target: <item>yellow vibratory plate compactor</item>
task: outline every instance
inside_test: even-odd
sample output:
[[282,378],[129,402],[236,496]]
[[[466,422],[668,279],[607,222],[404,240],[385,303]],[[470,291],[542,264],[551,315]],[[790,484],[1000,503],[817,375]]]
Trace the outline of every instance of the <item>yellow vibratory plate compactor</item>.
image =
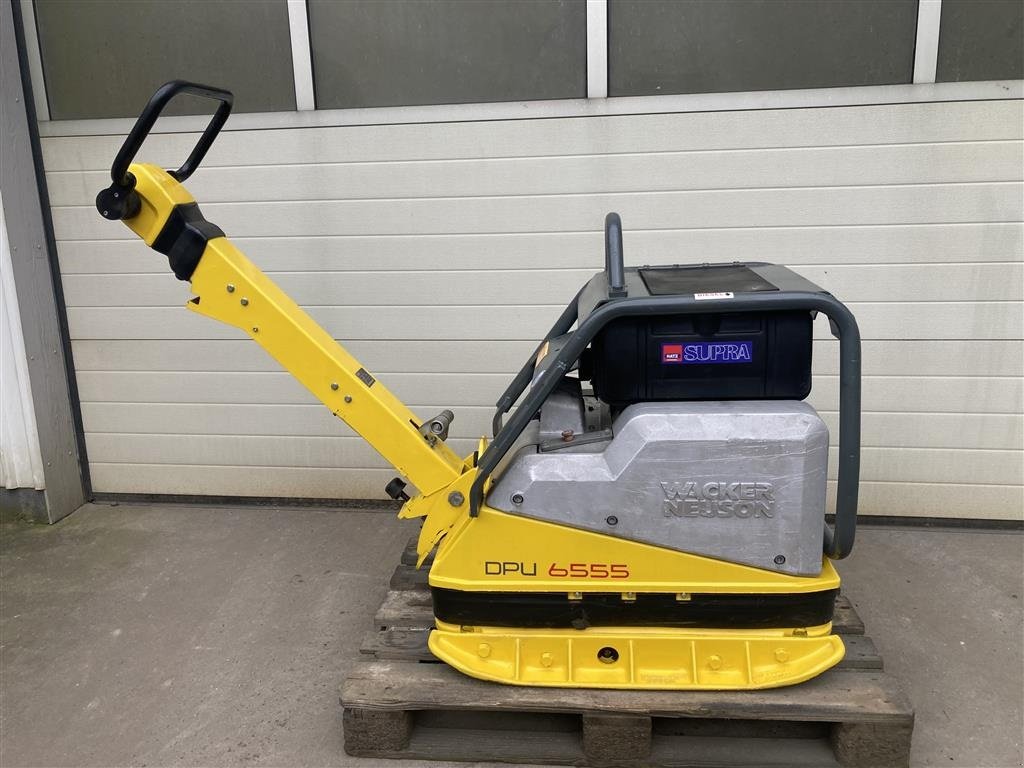
[[[428,644],[435,656],[469,676],[518,685],[637,689],[757,689],[794,684],[814,677],[843,659],[844,643],[830,628],[840,580],[832,562],[848,555],[854,540],[859,472],[860,338],[852,313],[827,292],[784,267],[759,262],[624,268],[620,219],[613,212],[605,220],[605,268],[583,286],[497,401],[492,436],[463,458],[445,443],[454,414],[447,409],[426,420],[413,413],[249,260],[201,211],[182,183],[194,172],[229,115],[233,95],[220,89],[175,80],[158,89],[113,161],[111,186],[98,194],[97,208],[106,219],[120,219],[150,247],[167,256],[175,276],[192,284],[188,309],[237,327],[252,338],[400,472],[386,492],[403,502],[400,518],[424,518],[418,543],[419,565],[433,552],[429,576],[436,625]],[[218,109],[182,168],[174,171],[132,161],[165,105],[180,92],[218,100]],[[804,399],[811,389],[812,320],[822,312],[839,341],[840,401],[835,523],[825,523],[829,429]]]

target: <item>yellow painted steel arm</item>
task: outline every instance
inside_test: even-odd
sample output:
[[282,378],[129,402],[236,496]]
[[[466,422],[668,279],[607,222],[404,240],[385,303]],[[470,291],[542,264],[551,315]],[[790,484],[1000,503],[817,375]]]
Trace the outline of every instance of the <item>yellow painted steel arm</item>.
[[[332,411],[370,444],[424,495],[430,495],[452,484],[469,467],[440,439],[429,439],[419,432],[420,422],[414,414],[225,237],[210,238],[190,279],[194,296],[187,308],[243,330]],[[130,165],[141,201],[141,211],[124,222],[151,247],[161,234],[174,207],[194,203],[186,189],[163,169],[149,164]]]

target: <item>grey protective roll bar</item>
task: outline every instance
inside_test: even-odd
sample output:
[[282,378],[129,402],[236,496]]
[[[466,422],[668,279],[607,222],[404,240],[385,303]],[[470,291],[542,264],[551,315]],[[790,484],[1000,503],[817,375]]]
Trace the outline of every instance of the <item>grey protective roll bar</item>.
[[[858,496],[860,455],[861,369],[859,328],[851,312],[838,300],[826,293],[791,291],[740,293],[733,298],[695,300],[692,296],[660,296],[612,300],[592,311],[570,336],[534,384],[520,406],[503,427],[497,429],[493,440],[477,461],[478,473],[469,495],[471,516],[477,516],[483,501],[484,484],[562,378],[572,367],[600,330],[613,320],[627,316],[797,310],[818,311],[828,316],[832,333],[840,341],[839,457],[835,525],[825,525],[824,554],[833,559],[842,559],[851,552],[855,537]],[[495,424],[524,390],[533,370],[532,357],[499,401]],[[548,337],[566,334],[577,314],[575,299],[559,318]]]
[[496,437],[502,429],[502,419],[526,388],[532,379],[536,358],[545,343],[556,337],[561,336],[569,331],[578,318],[578,302],[584,288],[581,288],[559,317],[506,389],[496,403],[496,411],[492,421],[492,434]]

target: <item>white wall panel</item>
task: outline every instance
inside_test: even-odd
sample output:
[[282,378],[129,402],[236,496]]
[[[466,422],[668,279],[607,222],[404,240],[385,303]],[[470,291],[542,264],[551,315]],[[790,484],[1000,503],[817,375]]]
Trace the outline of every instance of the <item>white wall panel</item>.
[[[97,453],[92,459],[97,462],[130,464],[143,463],[199,464],[210,466],[301,467],[327,468],[340,467],[388,469],[388,463],[363,441],[356,438],[232,436],[211,436],[198,443],[189,435],[107,434],[92,436]],[[864,472],[870,472],[878,481],[946,482],[958,459],[956,452],[931,448],[884,448],[864,447],[862,453]],[[1020,451],[982,450],[984,464],[975,477],[978,483],[1021,483],[1024,470]],[[475,441],[457,438],[451,445],[466,455],[476,449]],[[834,448],[831,464],[837,463]],[[835,479],[834,465],[829,477]]]
[[[280,371],[280,365],[247,339],[229,340],[152,340],[143,345],[127,339],[79,339],[72,344],[78,371],[202,371],[210,372]],[[1019,377],[1024,375],[1024,359],[1019,342],[984,340],[867,340],[862,343],[862,366],[865,375],[922,376],[944,376],[954,370],[962,377]],[[384,344],[373,341],[344,339],[344,344],[355,356],[378,374],[474,372],[479,373],[504,373],[517,369],[536,347],[535,341],[469,340],[422,341],[391,340]],[[813,367],[815,374],[838,374],[837,343],[833,340],[818,340],[814,344]]]
[[[149,494],[155,486],[164,489],[162,493],[188,495],[202,492],[228,496],[275,496],[329,499],[376,497],[380,490],[394,475],[394,469],[316,468],[274,467],[272,473],[268,468],[154,464],[106,464],[92,463],[94,480],[125,493]],[[928,483],[861,481],[860,501],[862,510],[880,510],[873,514],[1006,520],[1019,520],[1024,494],[1020,486],[944,483]],[[834,483],[830,483],[829,492],[834,504]]]
[[[357,307],[325,306],[308,308],[311,316],[336,338],[383,340],[416,338],[430,340],[467,339],[529,340],[543,336],[562,310],[558,305],[530,306],[484,305],[456,306],[391,306],[383,304]],[[1017,339],[1021,334],[1024,302],[850,302],[850,309],[856,313],[862,336],[869,339]],[[114,306],[110,307],[69,307],[68,314],[73,339],[235,339],[244,337],[240,330],[216,323],[178,307],[144,306],[132,307]],[[817,324],[814,331],[821,339],[829,336],[827,322]],[[378,296],[377,301],[386,302],[387,296]]]
[[[853,210],[861,223],[874,225],[975,222],[984,217],[992,221],[1013,221],[1024,207],[1024,183],[1013,181],[919,185],[723,190],[471,197],[467,198],[414,198],[218,203],[203,205],[204,214],[228,232],[251,237],[360,235],[578,231],[592,229],[609,209],[620,212],[625,226],[640,229],[741,228],[782,226],[830,226],[847,224]],[[54,207],[53,222],[57,239],[131,239],[136,236],[125,227],[115,228],[91,206]]]
[[[800,268],[801,274],[849,302],[878,301],[962,301],[966,296],[976,301],[1020,301],[1019,287],[1024,279],[1024,263],[987,264],[808,266]],[[409,306],[440,303],[469,306],[485,304],[524,305],[560,305],[594,274],[594,270],[537,270],[521,271],[427,271],[406,273],[392,284],[388,295],[391,301]],[[152,306],[181,306],[190,296],[187,284],[167,280],[164,274],[137,274],[91,275],[67,275],[64,280],[67,307]],[[365,306],[368,299],[374,301],[380,285],[394,276],[384,272],[283,272],[273,275],[278,285],[303,307],[344,306]]]
[[[102,434],[183,435],[295,437],[355,437],[342,422],[328,416],[321,406],[294,404],[187,404],[108,402],[91,402],[83,404],[83,419],[91,437]],[[869,412],[863,415],[864,446],[873,447],[904,447],[990,449],[1019,450],[1024,423],[1018,414],[978,414],[923,412]],[[475,439],[489,431],[492,408],[480,406],[462,406],[451,431],[455,439]],[[836,412],[822,408],[822,416],[833,432],[838,428]],[[440,410],[440,404],[412,404],[424,412]]]
[[[314,163],[276,166],[218,167],[196,179],[189,189],[197,199],[211,203],[248,201],[315,200],[636,192],[777,187],[801,187],[1003,181],[1015,179],[1014,169],[1024,163],[1024,153],[1019,142],[1000,141],[829,148],[810,147],[760,150],[755,154],[748,150],[609,154],[543,157],[387,162]],[[46,175],[54,206],[92,205],[96,190],[109,183],[107,170],[88,172],[54,172]]]
[[[292,130],[231,130],[231,122],[204,162],[205,167],[380,161],[552,156],[626,153],[637,154],[692,150],[764,149],[786,147],[864,146],[912,143],[1021,140],[1020,103],[1015,100],[902,104],[823,108],[653,114],[535,120],[321,127]],[[46,171],[104,170],[120,146],[122,135],[85,136],[46,137],[43,148]],[[155,134],[146,141],[146,161],[176,167],[196,143],[197,133]]]
[[[317,404],[315,398],[289,374],[272,372],[211,373],[207,372],[96,372],[80,371],[78,376],[80,397],[89,402],[235,403],[264,405],[285,404]],[[883,377],[864,377],[862,396],[864,410],[886,412],[1018,413],[1024,408],[1024,385],[1019,377]],[[406,402],[426,406],[443,406],[455,398],[460,405],[490,407],[507,384],[508,374],[442,373],[420,374],[394,373],[381,377],[381,383]],[[838,376],[818,375],[809,400],[816,408],[830,411],[838,401]]]
[[[858,224],[829,227],[780,227],[753,229],[627,230],[624,235],[626,265],[636,266],[648,263],[683,263],[697,260],[728,261],[743,253],[753,253],[767,261],[792,265],[856,265],[914,263],[1020,262],[1024,255],[1024,240],[1019,222],[998,222],[875,226]],[[235,243],[269,273],[304,271],[409,271],[441,269],[478,271],[571,268],[597,270],[603,267],[603,238],[599,222],[584,232],[405,235],[251,238],[230,233]],[[166,259],[137,240],[67,240],[62,242],[59,254],[63,274],[166,273]]]
[[[864,444],[862,513],[1016,519],[1022,515],[1024,327],[1024,131],[1019,100],[403,125],[316,127],[225,131],[189,185],[207,215],[417,412],[454,407],[453,445],[467,453],[489,426],[492,402],[577,286],[603,264],[601,225],[608,209],[623,215],[627,264],[762,260],[792,265],[851,305],[864,335]],[[43,145],[94,487],[101,492],[376,498],[393,471],[239,332],[182,310],[189,288],[168,274],[165,259],[97,215],[91,205],[121,136],[48,136]],[[823,322],[816,324],[814,404],[835,430],[837,385],[834,344]],[[191,147],[196,134],[161,134],[147,141],[146,159],[175,166]]]

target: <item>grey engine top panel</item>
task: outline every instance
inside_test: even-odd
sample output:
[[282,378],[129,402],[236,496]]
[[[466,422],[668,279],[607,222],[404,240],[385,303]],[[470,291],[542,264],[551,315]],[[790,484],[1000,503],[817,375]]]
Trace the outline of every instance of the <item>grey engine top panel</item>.
[[826,426],[811,406],[798,401],[731,401],[725,402],[645,403],[628,406],[613,424],[614,437],[600,452],[539,452],[534,444],[519,449],[488,495],[488,505],[500,510],[696,554],[795,575],[817,575],[821,568],[829,436]]
[[[824,289],[795,272],[783,266],[758,262],[736,263],[729,264],[681,265],[686,269],[698,270],[704,267],[746,266],[756,275],[771,284],[775,289],[785,291],[804,291],[814,293],[825,293]],[[578,301],[579,318],[584,318],[596,308],[608,300],[608,287],[606,272],[598,272],[585,284]],[[625,287],[629,298],[642,298],[652,296],[640,274],[641,268],[630,267],[624,270]],[[675,269],[680,267],[666,265],[659,267],[646,267],[647,270]],[[727,290],[726,286],[715,290]]]

